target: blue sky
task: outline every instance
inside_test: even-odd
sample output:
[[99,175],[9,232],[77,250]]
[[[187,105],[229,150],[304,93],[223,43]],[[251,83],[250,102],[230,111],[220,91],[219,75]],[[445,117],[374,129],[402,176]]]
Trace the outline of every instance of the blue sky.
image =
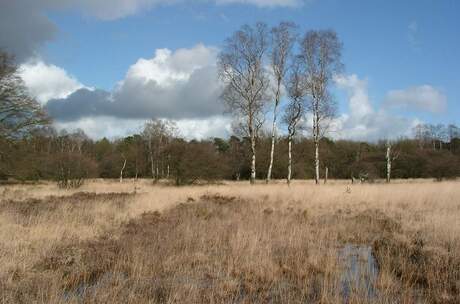
[[[351,116],[350,98],[360,98],[371,105],[374,113],[384,111],[386,116],[369,118],[382,120],[395,115],[408,120],[417,120],[436,123],[460,123],[460,61],[458,57],[460,53],[460,2],[453,0],[359,1],[323,0],[289,1],[277,0],[271,1],[254,0],[249,3],[218,3],[204,0],[175,2],[152,0],[152,5],[143,6],[127,13],[122,11],[108,17],[104,14],[111,9],[102,5],[89,7],[76,1],[66,0],[70,4],[63,6],[37,5],[36,11],[12,5],[10,9],[19,9],[42,14],[54,28],[52,35],[36,43],[31,54],[22,56],[25,63],[35,61],[64,70],[66,75],[86,87],[112,91],[120,80],[125,79],[128,71],[140,58],[153,59],[156,50],[166,48],[173,52],[178,49],[191,49],[200,43],[209,48],[219,48],[224,40],[242,25],[262,21],[272,25],[287,20],[297,23],[301,32],[310,29],[335,29],[344,45],[343,60],[348,82],[334,89],[340,114]],[[357,124],[356,117],[353,124],[348,117],[348,129]],[[352,76],[357,77],[358,83],[351,83]],[[369,122],[363,126],[368,127],[373,124]],[[18,0],[27,4],[27,0]]]

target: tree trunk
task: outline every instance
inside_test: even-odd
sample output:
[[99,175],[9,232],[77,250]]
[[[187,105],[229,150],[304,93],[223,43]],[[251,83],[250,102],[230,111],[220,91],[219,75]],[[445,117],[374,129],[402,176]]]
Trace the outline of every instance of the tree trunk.
[[256,156],[255,141],[255,137],[254,139],[252,135],[251,140],[251,151],[252,155],[251,166],[251,170],[250,183],[253,184],[255,183],[256,175]]
[[251,160],[251,168],[250,183],[251,185],[255,183],[256,175],[256,136],[254,128],[254,124],[253,119],[255,118],[251,115],[249,115],[248,123],[250,139],[252,159]]
[[166,177],[169,181],[170,175],[170,156],[171,155],[167,154],[167,175]]
[[150,157],[151,167],[151,172],[153,182],[155,180],[155,176],[154,167],[153,155],[151,153]]
[[387,163],[387,177],[386,179],[387,183],[390,183],[391,179],[391,170],[392,166],[391,161],[391,147],[389,144],[387,147],[386,157]]
[[126,163],[127,161],[125,157],[123,165],[120,172],[120,183],[124,182],[123,181],[123,172],[126,166]]
[[328,167],[325,168],[324,185],[325,184],[327,184],[328,178]]
[[274,156],[275,143],[276,133],[276,126],[277,112],[277,108],[279,101],[279,94],[280,96],[279,89],[278,90],[276,94],[276,98],[273,116],[272,133],[271,143],[270,160],[269,166],[266,179],[266,183],[270,182],[271,177],[273,164]]
[[287,183],[289,187],[291,182],[292,166],[292,137],[290,134],[288,137],[288,168]]
[[319,184],[320,175],[319,166],[319,141],[317,140],[315,140],[315,183],[318,184]]
[[276,131],[275,120],[274,118],[273,124],[272,135],[271,144],[270,159],[269,166],[266,179],[266,183],[268,183],[271,179],[272,170],[273,164],[274,155],[275,141],[275,133]]
[[154,182],[155,177],[154,174],[154,167],[153,154],[152,139],[150,136],[149,141],[149,151],[150,157],[151,171],[152,181]]
[[317,100],[315,103],[313,117],[313,136],[315,147],[315,184],[318,185],[320,184],[320,174],[319,167],[320,163],[319,158],[319,152],[320,136],[319,107],[319,103]]
[[158,180],[159,178],[159,164],[157,160],[156,165],[156,169],[155,180]]

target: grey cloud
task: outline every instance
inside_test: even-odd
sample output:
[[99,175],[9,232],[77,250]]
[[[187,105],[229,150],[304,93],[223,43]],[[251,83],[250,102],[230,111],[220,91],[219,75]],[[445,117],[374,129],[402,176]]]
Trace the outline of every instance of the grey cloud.
[[51,11],[68,10],[74,9],[91,16],[105,20],[112,20],[136,13],[141,9],[168,2],[165,0],[113,0],[109,1],[105,0],[0,0],[0,48],[15,56],[18,62],[23,62],[27,59],[35,55],[45,43],[54,39],[58,31],[57,27],[45,14]]
[[[185,0],[74,0],[0,0],[0,47],[15,55],[19,62],[23,62],[30,57],[36,54],[45,43],[53,39],[58,31],[57,27],[45,14],[49,12],[67,10],[75,10],[86,15],[92,16],[104,20],[112,20],[136,14],[140,11],[163,5],[172,5],[178,3],[185,2]],[[238,3],[258,6],[259,7],[291,7],[300,5],[306,1],[309,2],[312,0],[206,0],[207,2],[219,4],[227,4]],[[195,0],[198,3],[203,0]]]
[[84,88],[82,88],[69,95],[66,99],[55,99],[51,100],[46,104],[45,109],[53,118],[59,121],[73,121],[85,116],[97,116],[107,114],[105,115],[110,115],[111,106],[110,97],[110,93],[102,90],[91,90]]
[[97,90],[80,89],[64,99],[49,100],[45,108],[51,116],[59,121],[70,121],[89,116],[108,116],[131,119],[165,118],[178,119],[203,118],[222,113],[223,109],[219,99],[221,90],[216,78],[215,66],[201,68],[194,71],[188,80],[181,81],[170,87],[164,87],[159,85],[153,80],[142,82],[137,79],[127,78],[113,93]]
[[114,102],[115,115],[120,117],[141,118],[157,117],[178,118],[190,118],[205,117],[210,115],[219,114],[223,111],[219,101],[220,89],[216,77],[215,67],[206,67],[195,70],[187,81],[180,81],[171,87],[164,87],[159,85],[153,80],[143,83],[135,79],[127,79],[120,88],[116,90],[113,96]]
[[0,48],[9,53],[15,55],[17,61],[22,62],[34,55],[44,42],[52,40],[57,32],[57,28],[42,12],[39,5],[31,1],[15,0],[0,0],[1,4],[0,15]]

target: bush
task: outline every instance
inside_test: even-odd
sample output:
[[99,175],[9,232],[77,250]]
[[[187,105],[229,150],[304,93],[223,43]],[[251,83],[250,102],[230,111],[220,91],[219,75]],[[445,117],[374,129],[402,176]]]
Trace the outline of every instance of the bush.
[[55,163],[55,171],[56,173],[55,178],[59,187],[64,189],[77,188],[81,187],[84,183],[84,179],[92,175],[92,172],[96,171],[96,164],[90,159],[81,154],[77,153],[62,153],[58,158]]
[[172,174],[175,180],[176,185],[181,185],[192,184],[198,181],[203,180],[208,182],[217,180],[222,178],[222,172],[226,172],[221,167],[226,165],[220,161],[220,157],[213,144],[209,142],[199,142],[193,141],[189,143],[179,139],[172,142],[169,148],[168,152],[170,156],[170,162],[172,170]]

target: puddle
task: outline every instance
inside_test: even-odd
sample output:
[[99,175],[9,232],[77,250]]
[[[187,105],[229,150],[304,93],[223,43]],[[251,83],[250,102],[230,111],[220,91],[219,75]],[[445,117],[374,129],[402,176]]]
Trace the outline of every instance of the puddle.
[[376,287],[376,283],[378,276],[378,267],[377,262],[372,253],[372,248],[369,246],[347,244],[343,248],[339,250],[339,264],[342,268],[340,279],[341,296],[343,297],[345,303],[349,303],[351,295],[356,295],[369,301],[374,299],[379,295]]
[[75,289],[68,291],[64,292],[63,297],[65,302],[77,299],[80,302],[87,295],[96,293],[98,289],[111,283],[115,281],[120,281],[125,280],[127,276],[123,274],[117,273],[108,272],[106,273],[94,283],[82,283]]

